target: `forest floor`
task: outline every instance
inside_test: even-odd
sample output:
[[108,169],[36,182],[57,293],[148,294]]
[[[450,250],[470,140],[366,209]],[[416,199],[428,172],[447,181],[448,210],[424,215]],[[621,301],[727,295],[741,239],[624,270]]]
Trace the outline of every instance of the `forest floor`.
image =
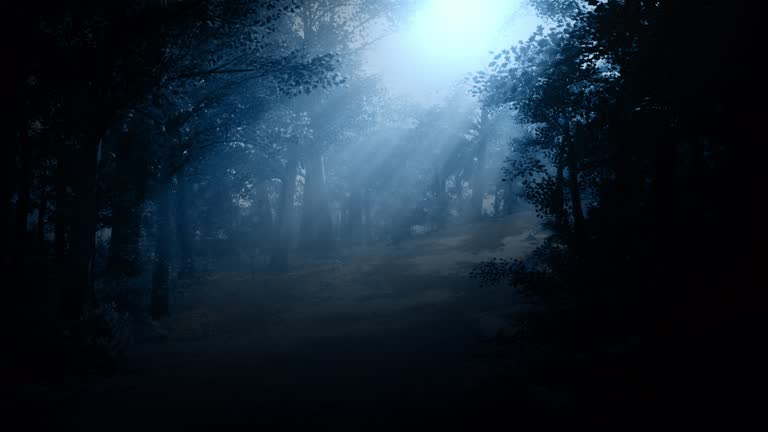
[[212,273],[187,289],[173,293],[174,316],[161,325],[168,333],[133,344],[112,376],[83,376],[55,394],[50,388],[48,398],[56,408],[48,412],[49,420],[74,421],[83,426],[105,427],[117,423],[231,423],[276,424],[283,427],[322,425],[361,430],[417,419],[430,424],[436,420],[454,421],[470,416],[481,422],[484,411],[512,410],[506,414],[513,415],[513,407],[485,405],[494,391],[504,392],[499,376],[509,376],[510,360],[501,352],[497,336],[502,328],[508,335],[514,331],[514,315],[526,307],[509,286],[481,287],[467,276],[473,264],[487,258],[520,256],[532,250],[544,235],[530,236],[537,219],[530,213],[520,213],[509,217],[454,227],[393,246],[378,245],[345,249],[336,260],[293,259],[293,271],[279,275],[258,271],[253,278],[246,264],[241,271]]

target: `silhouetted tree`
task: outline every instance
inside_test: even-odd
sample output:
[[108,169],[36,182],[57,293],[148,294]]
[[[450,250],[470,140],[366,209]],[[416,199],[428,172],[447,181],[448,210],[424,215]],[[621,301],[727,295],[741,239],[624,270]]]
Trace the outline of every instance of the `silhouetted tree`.
[[527,259],[516,261],[493,260],[476,269],[476,275],[489,281],[508,280],[532,296],[545,313],[531,316],[527,344],[537,347],[530,351],[531,379],[570,391],[583,419],[598,414],[589,412],[587,404],[601,397],[587,391],[587,384],[551,382],[550,376],[586,375],[590,386],[612,396],[617,421],[633,414],[638,398],[655,398],[669,414],[679,403],[666,395],[665,381],[674,377],[691,385],[687,402],[704,402],[703,394],[715,397],[693,381],[696,374],[714,363],[698,361],[708,345],[706,334],[722,334],[707,317],[719,310],[718,297],[738,274],[738,261],[731,256],[743,250],[738,241],[710,235],[712,227],[729,226],[735,218],[728,190],[734,190],[732,142],[725,127],[730,120],[725,114],[726,90],[734,74],[729,68],[728,46],[737,34],[722,24],[719,13],[730,17],[727,5],[715,2],[688,3],[668,1],[536,1],[532,3],[549,22],[525,41],[497,54],[487,72],[478,73],[476,92],[487,106],[511,108],[532,133],[516,145],[518,155],[511,159],[506,171],[508,180],[522,179],[523,195],[553,230],[553,235]]

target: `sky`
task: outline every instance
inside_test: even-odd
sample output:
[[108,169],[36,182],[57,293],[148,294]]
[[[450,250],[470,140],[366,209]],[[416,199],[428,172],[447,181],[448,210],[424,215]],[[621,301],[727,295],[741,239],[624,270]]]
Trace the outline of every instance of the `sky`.
[[381,40],[370,49],[366,58],[366,70],[381,76],[385,84],[393,94],[407,96],[425,105],[440,103],[448,93],[452,85],[468,74],[483,69],[491,60],[493,56],[489,51],[498,51],[528,37],[541,22],[523,0],[425,0],[399,31]]

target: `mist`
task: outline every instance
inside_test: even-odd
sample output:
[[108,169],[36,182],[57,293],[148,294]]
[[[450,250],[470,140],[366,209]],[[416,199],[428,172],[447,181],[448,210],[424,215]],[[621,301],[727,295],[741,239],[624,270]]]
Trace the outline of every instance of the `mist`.
[[[68,424],[85,427],[125,424],[245,424],[284,429],[374,430],[419,427],[624,430],[659,429],[669,416],[680,421],[705,420],[720,407],[729,384],[717,372],[737,354],[728,334],[739,333],[737,319],[712,320],[740,308],[740,299],[724,307],[723,286],[734,296],[751,283],[743,268],[751,253],[749,235],[712,235],[752,224],[739,210],[756,201],[739,196],[748,182],[729,144],[737,139],[727,98],[739,74],[725,58],[738,35],[721,24],[727,5],[605,0],[369,0],[172,0],[168,1],[26,2],[12,11],[13,63],[3,197],[3,266],[9,316],[13,424]],[[709,337],[724,341],[713,349]]]

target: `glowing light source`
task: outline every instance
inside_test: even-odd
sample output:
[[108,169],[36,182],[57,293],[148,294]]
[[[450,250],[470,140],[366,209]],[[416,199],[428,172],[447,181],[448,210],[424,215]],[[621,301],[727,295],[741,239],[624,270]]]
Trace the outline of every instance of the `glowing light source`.
[[489,52],[507,48],[517,40],[526,39],[541,22],[523,0],[422,0],[421,5],[411,16],[408,24],[400,31],[384,39],[368,52],[366,68],[370,71],[380,75],[390,89],[405,96],[427,104],[440,102],[450,92],[453,85],[468,74],[486,66],[494,57]]
[[458,60],[463,58],[487,55],[487,51],[495,45],[496,38],[513,2],[509,0],[428,0],[422,9],[413,16],[411,31],[411,37],[414,43],[420,46],[426,55],[442,58],[446,60]]

